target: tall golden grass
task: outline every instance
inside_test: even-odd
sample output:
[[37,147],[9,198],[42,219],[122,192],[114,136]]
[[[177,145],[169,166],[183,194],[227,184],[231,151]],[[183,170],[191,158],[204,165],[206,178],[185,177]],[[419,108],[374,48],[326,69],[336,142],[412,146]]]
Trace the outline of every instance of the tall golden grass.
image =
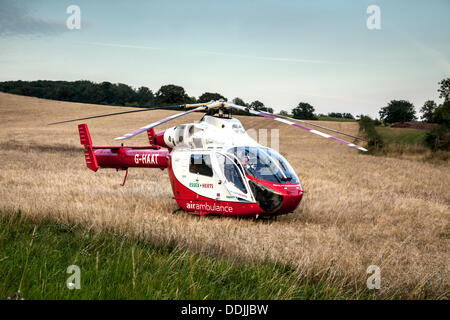
[[[289,161],[296,171],[306,191],[302,202],[295,212],[270,222],[218,217],[199,217],[182,213],[170,214],[177,206],[172,197],[167,172],[156,169],[131,169],[126,186],[120,188],[124,173],[106,169],[95,173],[86,168],[75,123],[47,127],[48,122],[124,110],[124,108],[53,101],[0,93],[1,134],[0,191],[2,212],[21,210],[23,216],[48,217],[65,223],[80,224],[87,228],[100,231],[105,229],[162,244],[170,243],[192,251],[214,256],[221,255],[252,261],[270,260],[293,265],[301,277],[306,277],[312,281],[322,280],[343,290],[356,294],[366,289],[367,269],[369,265],[378,265],[381,269],[381,288],[375,295],[380,298],[449,298],[450,232],[449,222],[450,186],[450,168],[449,161],[435,164],[408,159],[363,155],[348,147],[267,119],[251,117],[239,117],[246,129],[278,128],[280,132],[280,151]],[[173,113],[169,111],[151,111],[147,113],[97,119],[87,121],[95,145],[114,145],[113,138]],[[355,135],[358,130],[357,124],[349,122],[318,122],[324,125]],[[160,127],[160,130],[177,124],[198,120],[201,114],[192,114]],[[126,144],[147,144],[146,135],[142,134]]]

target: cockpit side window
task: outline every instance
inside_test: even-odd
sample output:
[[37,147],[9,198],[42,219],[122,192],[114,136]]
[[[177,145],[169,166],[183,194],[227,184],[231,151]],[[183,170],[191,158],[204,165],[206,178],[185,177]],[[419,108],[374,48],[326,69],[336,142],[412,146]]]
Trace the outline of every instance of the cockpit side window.
[[285,159],[277,153],[267,148],[257,147],[235,147],[228,151],[236,156],[241,163],[247,175],[249,175],[258,179],[271,182],[282,183],[289,181],[292,183],[298,182],[295,174]]
[[192,154],[190,158],[190,161],[189,170],[191,173],[198,174],[206,176],[211,177],[213,176],[213,172],[211,164],[211,160],[210,155],[206,154]]

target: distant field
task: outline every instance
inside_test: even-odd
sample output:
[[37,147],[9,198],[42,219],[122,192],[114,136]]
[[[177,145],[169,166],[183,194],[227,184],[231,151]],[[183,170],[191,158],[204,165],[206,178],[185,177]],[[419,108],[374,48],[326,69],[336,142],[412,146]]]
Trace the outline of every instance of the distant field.
[[356,120],[354,119],[338,118],[331,117],[325,116],[319,116],[319,121],[329,121],[346,122],[356,122]]
[[[128,108],[53,101],[0,93],[0,112],[3,121],[0,128],[2,157],[0,164],[0,214],[20,212],[24,218],[53,223],[82,230],[74,236],[43,232],[75,245],[67,251],[75,254],[85,242],[78,236],[86,231],[109,234],[105,245],[116,237],[130,239],[127,253],[110,255],[132,264],[131,250],[134,240],[149,244],[134,248],[135,253],[152,255],[153,245],[165,248],[176,245],[177,249],[192,254],[193,260],[208,257],[213,260],[204,260],[207,266],[212,261],[237,261],[248,264],[276,263],[294,271],[301,283],[310,283],[317,289],[320,282],[333,289],[333,297],[357,298],[366,291],[367,267],[375,264],[381,268],[381,290],[371,292],[375,298],[449,298],[450,226],[450,166],[448,161],[436,164],[410,159],[365,155],[343,145],[269,119],[253,117],[238,117],[246,129],[268,129],[270,142],[270,129],[279,129],[280,151],[295,169],[306,192],[301,204],[294,213],[280,217],[277,221],[265,222],[242,219],[192,216],[185,213],[170,214],[177,206],[173,199],[166,170],[130,169],[126,187],[119,187],[125,173],[102,169],[95,173],[87,169],[75,123],[47,127],[49,122],[124,110]],[[112,138],[175,113],[165,110],[85,121],[89,126],[94,144],[105,145],[117,144]],[[15,250],[10,246],[0,246],[0,264],[11,266],[11,259],[17,259],[17,273],[23,272],[23,243],[19,241]],[[354,135],[358,133],[358,123],[352,122],[316,121],[320,124]],[[179,124],[199,120],[202,115],[194,113],[158,127],[157,131]],[[146,135],[142,134],[124,143],[128,145],[149,144]],[[17,227],[15,237],[29,239],[30,226]],[[51,252],[43,245],[43,251],[54,257],[64,254],[57,243],[51,242],[56,252]],[[41,283],[35,279],[27,278],[31,290],[38,296]],[[174,297],[174,288],[163,287],[160,297]],[[297,293],[282,297],[302,296],[302,287],[294,287]],[[111,276],[113,283],[120,285],[120,278]],[[274,285],[285,289],[288,282]],[[17,287],[8,285],[3,293]],[[141,259],[143,270],[145,275],[145,258]],[[271,295],[266,291],[258,291],[263,296]],[[256,277],[255,288],[262,284]],[[90,271],[94,260],[88,260]],[[238,277],[235,283],[237,287],[242,279]],[[229,297],[235,297],[230,288]],[[183,298],[191,293],[185,290]]]
[[393,143],[409,145],[423,145],[424,139],[426,135],[427,131],[425,130],[414,129],[406,128],[394,128],[377,126],[376,130],[382,137],[384,142],[389,144]]

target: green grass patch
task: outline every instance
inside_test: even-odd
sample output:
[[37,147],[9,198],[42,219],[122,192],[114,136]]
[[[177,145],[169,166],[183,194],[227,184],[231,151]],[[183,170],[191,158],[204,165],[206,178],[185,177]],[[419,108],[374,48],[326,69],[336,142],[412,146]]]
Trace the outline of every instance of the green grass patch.
[[[329,286],[324,283],[312,283],[298,278],[298,274],[289,266],[266,262],[259,264],[198,255],[172,246],[159,246],[108,232],[93,232],[81,227],[67,225],[47,220],[37,220],[21,217],[20,213],[12,214],[0,213],[0,299],[6,299],[19,290],[23,299],[336,299],[355,298],[354,294]],[[71,265],[80,266],[81,274],[80,289],[68,290],[66,282],[70,275],[66,269]]]
[[413,145],[423,145],[425,137],[427,132],[426,130],[422,130],[407,128],[398,128],[382,127],[378,126],[380,127],[376,127],[376,130],[382,138],[385,143],[388,144]]

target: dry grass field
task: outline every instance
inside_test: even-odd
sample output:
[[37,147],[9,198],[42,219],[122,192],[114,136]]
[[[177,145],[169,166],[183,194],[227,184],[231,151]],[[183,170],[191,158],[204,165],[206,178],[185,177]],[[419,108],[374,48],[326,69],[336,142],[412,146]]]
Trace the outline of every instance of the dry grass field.
[[[280,132],[280,151],[295,169],[306,191],[303,201],[294,213],[281,217],[275,221],[256,221],[245,219],[194,216],[184,213],[170,214],[177,206],[172,196],[167,172],[156,169],[130,169],[126,187],[120,187],[124,173],[105,169],[94,173],[86,168],[79,140],[76,123],[48,126],[49,122],[124,110],[124,108],[52,101],[0,93],[1,136],[0,189],[0,211],[4,212],[21,210],[23,215],[38,217],[49,217],[57,221],[79,225],[94,230],[109,230],[161,244],[170,243],[195,252],[212,256],[224,256],[250,261],[268,260],[290,264],[296,268],[299,275],[312,281],[323,280],[347,292],[356,294],[366,289],[366,270],[369,265],[378,265],[381,269],[381,288],[375,295],[379,298],[449,298],[450,234],[450,166],[448,162],[434,164],[417,160],[365,155],[343,145],[267,119],[251,117],[240,117],[245,129],[278,128]],[[113,138],[174,113],[160,110],[85,121],[89,126],[94,144],[101,145],[117,144]],[[353,134],[357,134],[358,126],[356,122],[318,122],[324,125]],[[200,119],[201,114],[192,114],[161,126],[160,130],[174,125]],[[125,142],[130,145],[148,144],[146,134]]]

